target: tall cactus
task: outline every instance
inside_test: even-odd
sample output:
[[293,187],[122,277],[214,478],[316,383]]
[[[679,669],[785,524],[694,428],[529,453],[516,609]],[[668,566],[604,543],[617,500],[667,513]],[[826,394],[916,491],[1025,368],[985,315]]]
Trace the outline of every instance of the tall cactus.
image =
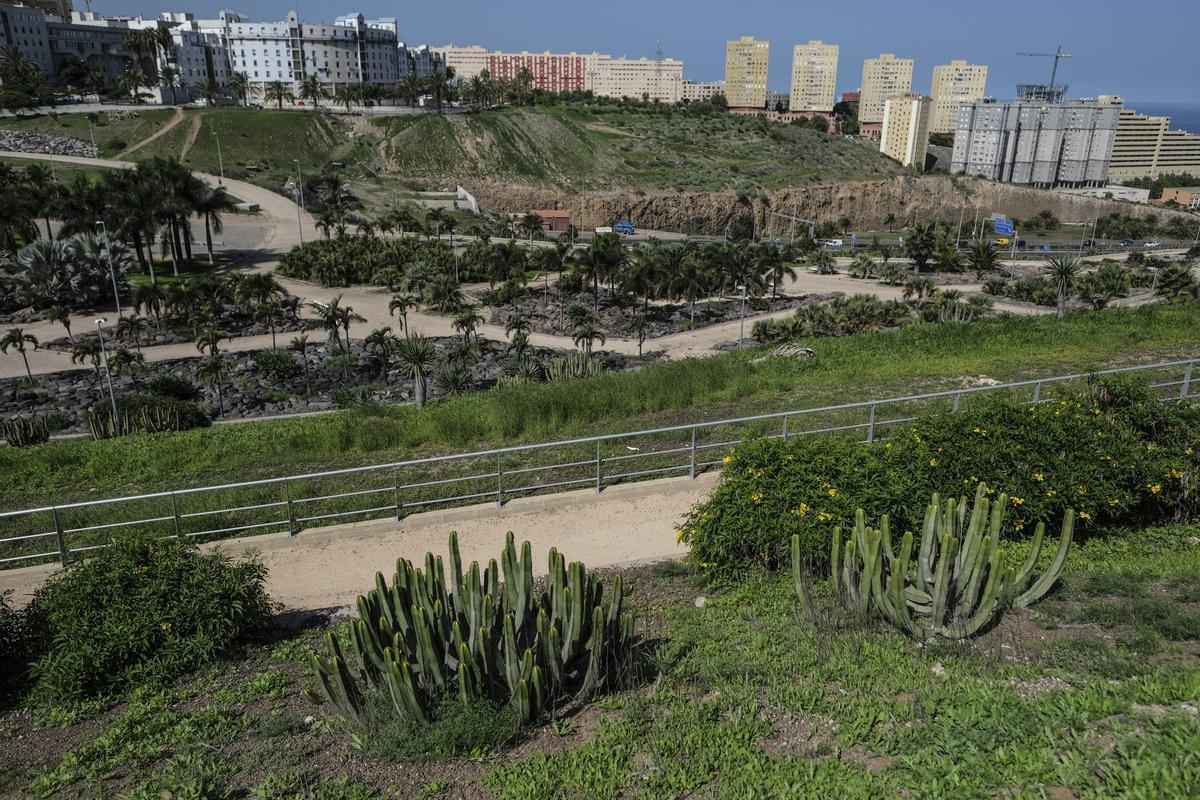
[[[874,611],[906,633],[918,639],[969,638],[1009,608],[1022,608],[1042,598],[1061,575],[1073,537],[1074,511],[1069,509],[1063,519],[1058,547],[1051,565],[1035,582],[1032,577],[1040,555],[1045,532],[1045,523],[1038,523],[1028,556],[1020,566],[1009,563],[1000,544],[1008,498],[1003,494],[991,502],[988,488],[980,483],[972,506],[963,498],[941,502],[935,493],[925,515],[920,544],[914,556],[914,536],[907,531],[896,550],[891,539],[888,516],[881,517],[879,529],[868,528],[862,508],[857,511],[854,527],[844,539],[840,527],[834,530],[831,560],[831,583],[835,596],[858,613]],[[811,603],[797,535],[792,542],[793,579],[802,603],[811,615]]]
[[624,586],[620,576],[614,579],[612,595],[605,603],[600,578],[580,563],[568,563],[556,549],[550,550],[545,591],[536,595],[531,545],[523,543],[518,554],[513,535],[509,533],[499,563],[492,559],[485,570],[475,561],[464,571],[456,534],[449,535],[449,584],[442,558],[427,553],[422,571],[405,559],[398,560],[391,584],[377,573],[373,590],[357,599],[359,618],[351,622],[351,659],[345,658],[335,638],[328,636],[324,653],[311,656],[319,691],[308,693],[313,700],[329,702],[351,722],[361,722],[369,692],[385,690],[397,714],[427,722],[430,708],[443,696],[457,696],[465,702],[482,698],[513,704],[523,720],[529,721],[566,698],[582,698],[616,684],[631,655],[634,638],[633,615],[623,610]]

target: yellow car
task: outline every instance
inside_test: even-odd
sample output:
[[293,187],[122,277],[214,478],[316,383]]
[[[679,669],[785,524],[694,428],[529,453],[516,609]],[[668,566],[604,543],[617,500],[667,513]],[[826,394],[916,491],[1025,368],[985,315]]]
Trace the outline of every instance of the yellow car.
[[1002,237],[995,240],[996,245],[1001,246],[1007,245],[1011,244],[1011,239]]

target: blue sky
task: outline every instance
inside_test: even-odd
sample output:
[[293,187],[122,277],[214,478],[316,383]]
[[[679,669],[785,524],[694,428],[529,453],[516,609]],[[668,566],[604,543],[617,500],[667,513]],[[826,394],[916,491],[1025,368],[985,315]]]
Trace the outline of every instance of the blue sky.
[[[930,0],[811,2],[747,0],[617,0],[584,3],[573,0],[519,0],[512,2],[469,0],[401,4],[390,0],[341,0],[358,6],[312,0],[290,3],[285,0],[170,0],[203,17],[226,7],[255,18],[280,19],[293,6],[307,19],[329,18],[358,9],[368,16],[399,17],[402,40],[417,43],[478,44],[504,50],[608,52],[618,55],[653,56],[659,38],[666,55],[682,59],[689,80],[710,80],[723,77],[724,41],[746,34],[771,40],[770,84],[774,90],[788,88],[791,47],[812,38],[840,44],[839,92],[858,88],[862,59],[887,51],[915,59],[914,89],[927,92],[933,65],[957,58],[990,65],[988,94],[1011,98],[1017,81],[1046,81],[1050,73],[1049,60],[1016,57],[1017,51],[1052,52],[1059,43],[1075,56],[1059,72],[1075,97],[1114,92],[1132,100],[1200,104],[1200,68],[1196,59],[1196,32],[1200,30],[1200,0],[1145,0],[1133,3],[1110,0],[1010,0],[1006,2]],[[95,0],[93,9],[106,13],[157,15],[164,0]]]

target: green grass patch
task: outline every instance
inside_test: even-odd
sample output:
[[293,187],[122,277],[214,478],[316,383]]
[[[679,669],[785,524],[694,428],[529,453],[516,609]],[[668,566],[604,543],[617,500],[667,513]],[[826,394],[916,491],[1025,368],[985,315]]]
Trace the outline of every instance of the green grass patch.
[[88,114],[78,113],[13,117],[0,118],[0,127],[17,130],[38,132],[72,137],[90,143],[93,137],[102,154],[111,157],[116,151],[141,141],[152,134],[174,115],[174,109],[150,108],[135,108],[129,110],[136,115],[125,119],[116,119],[107,112],[100,112],[98,121],[89,128]]

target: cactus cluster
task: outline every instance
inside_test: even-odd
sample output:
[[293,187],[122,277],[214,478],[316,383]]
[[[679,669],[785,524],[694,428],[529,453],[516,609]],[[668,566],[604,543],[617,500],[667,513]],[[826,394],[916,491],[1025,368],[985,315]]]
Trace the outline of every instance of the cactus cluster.
[[34,415],[29,417],[14,417],[0,424],[0,433],[8,444],[13,447],[22,447],[48,442],[51,434],[51,427],[45,416]]
[[87,422],[90,434],[96,440],[114,438],[139,432],[154,433],[181,430],[181,417],[177,409],[153,406],[140,408],[135,411],[124,411],[115,416],[110,410],[95,410],[88,413]]
[[[892,543],[887,516],[881,517],[879,529],[868,528],[862,508],[858,510],[854,528],[845,539],[840,528],[834,530],[831,563],[831,583],[836,598],[858,613],[876,612],[897,628],[922,641],[940,637],[958,639],[971,637],[1009,608],[1023,608],[1043,597],[1061,575],[1072,540],[1075,513],[1068,509],[1063,521],[1057,550],[1049,569],[1033,580],[1045,533],[1045,523],[1038,523],[1029,553],[1021,564],[1009,563],[1000,542],[1008,496],[1001,494],[993,503],[987,487],[980,483],[972,506],[965,497],[941,502],[935,493],[925,515],[920,546],[914,557],[914,534],[905,532],[897,552]],[[792,540],[793,577],[797,592],[811,615],[812,608],[797,535]]]
[[441,558],[427,552],[423,571],[407,560],[399,560],[390,586],[378,572],[374,590],[357,600],[359,617],[352,622],[349,660],[332,632],[326,635],[324,652],[310,655],[318,691],[307,693],[315,702],[328,702],[350,721],[361,722],[372,693],[385,692],[398,715],[427,723],[431,709],[443,697],[511,703],[526,722],[566,700],[581,699],[615,684],[629,666],[634,638],[632,614],[623,611],[624,590],[620,576],[614,578],[611,597],[605,600],[599,576],[551,549],[544,592],[536,593],[530,543],[524,542],[519,555],[510,532],[499,565],[493,558],[483,570],[476,561],[464,572],[455,533],[449,538],[449,582]]

